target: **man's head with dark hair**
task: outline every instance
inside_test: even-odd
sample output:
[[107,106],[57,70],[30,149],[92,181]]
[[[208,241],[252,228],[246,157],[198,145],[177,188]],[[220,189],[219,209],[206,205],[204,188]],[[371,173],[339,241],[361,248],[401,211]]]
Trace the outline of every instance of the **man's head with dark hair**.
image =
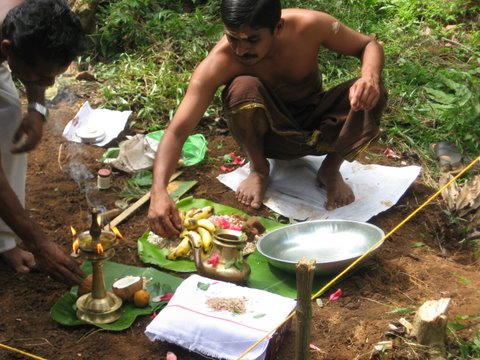
[[74,58],[82,52],[86,45],[85,35],[78,17],[69,8],[63,0],[26,0],[9,11],[4,20],[2,27],[2,41],[9,40],[12,52],[28,65],[33,66],[39,61],[56,65],[60,67],[68,66]]
[[280,0],[222,0],[221,7],[221,17],[225,27],[234,29],[246,26],[255,29],[268,28],[273,34],[273,32],[281,17],[281,5]]

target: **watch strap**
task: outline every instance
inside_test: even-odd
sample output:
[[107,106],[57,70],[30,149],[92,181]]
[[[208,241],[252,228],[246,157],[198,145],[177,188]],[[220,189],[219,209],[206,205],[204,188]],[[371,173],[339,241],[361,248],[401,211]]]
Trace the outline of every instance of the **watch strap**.
[[48,108],[43,105],[37,102],[30,102],[28,105],[28,109],[31,110],[33,110],[39,113],[43,116],[45,122],[48,118]]

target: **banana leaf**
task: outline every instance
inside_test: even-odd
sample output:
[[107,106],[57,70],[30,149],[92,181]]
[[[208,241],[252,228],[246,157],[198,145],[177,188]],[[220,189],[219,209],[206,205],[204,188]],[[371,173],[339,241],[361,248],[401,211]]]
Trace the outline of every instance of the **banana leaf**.
[[[150,301],[148,306],[144,308],[138,308],[129,302],[122,305],[123,311],[122,316],[114,322],[109,324],[93,324],[96,326],[105,330],[120,331],[129,328],[133,323],[137,316],[144,315],[148,315],[162,308],[166,305],[167,301],[153,302],[154,297],[163,295],[174,291],[184,279],[160,271],[149,267],[138,267],[130,266],[108,261],[103,263],[105,285],[108,292],[111,290],[113,282],[118,279],[128,275],[141,276],[148,280],[147,290],[150,292]],[[53,306],[50,311],[51,318],[62,325],[69,326],[89,325],[91,324],[77,318],[76,313],[76,304],[78,286],[75,286],[68,292],[63,295]],[[91,274],[91,262],[86,262],[82,267],[86,274]]]
[[[247,283],[249,287],[265,290],[273,293],[292,298],[296,298],[296,278],[294,274],[277,269],[269,264],[266,258],[256,251],[248,256],[247,261],[251,269],[251,274]],[[144,262],[177,272],[195,272],[196,270],[194,262],[190,260],[183,260],[181,259],[173,261],[167,259],[168,250],[160,248],[156,245],[150,243],[146,240],[151,230],[147,230],[138,240],[138,251],[140,259]],[[192,208],[201,208],[205,206],[213,206],[215,210],[215,214],[231,214],[246,215],[241,210],[209,201],[205,199],[196,199],[188,197],[179,201],[177,205],[180,210],[188,210]],[[286,225],[275,221],[261,217],[257,217],[261,223],[265,226],[267,232],[274,229]],[[324,283],[329,279],[315,277],[313,285],[313,289],[320,289]]]
[[[174,261],[167,259],[168,249],[158,247],[157,245],[149,243],[147,240],[150,230],[148,230],[137,240],[138,248],[138,253],[141,260],[145,263],[156,265],[165,269],[178,272],[195,272],[196,268],[193,260],[183,259],[179,259]],[[192,197],[188,197],[177,202],[177,207],[181,210],[185,210],[186,211],[192,208],[201,208],[207,206],[213,206],[215,214],[224,215],[228,214],[247,215],[240,210],[203,199],[195,199]],[[283,226],[283,224],[267,219],[259,217],[259,221],[263,224],[268,231],[278,227]]]
[[[247,261],[251,269],[251,273],[247,283],[248,288],[249,287],[263,290],[287,297],[293,298],[297,298],[296,287],[296,278],[295,274],[278,269],[270,265],[265,257],[256,251],[248,256]],[[329,278],[315,276],[312,285],[312,296],[320,289],[331,279]]]

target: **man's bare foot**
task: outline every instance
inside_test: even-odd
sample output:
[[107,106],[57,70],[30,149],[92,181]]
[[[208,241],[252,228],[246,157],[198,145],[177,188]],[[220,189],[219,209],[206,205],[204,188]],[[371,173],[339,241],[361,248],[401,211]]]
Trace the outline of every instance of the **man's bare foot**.
[[264,176],[257,172],[250,172],[246,179],[241,182],[236,191],[236,196],[238,201],[245,205],[250,206],[255,209],[259,209],[262,205],[266,190],[269,180],[268,176]]
[[0,257],[14,270],[19,273],[27,273],[34,269],[36,265],[35,260],[33,254],[17,247],[2,253],[0,253]]
[[336,171],[329,173],[321,167],[317,174],[317,180],[320,185],[324,185],[327,191],[327,201],[324,207],[328,210],[331,210],[347,205],[355,201],[355,196],[352,190],[348,184],[344,181],[342,176],[340,172]]

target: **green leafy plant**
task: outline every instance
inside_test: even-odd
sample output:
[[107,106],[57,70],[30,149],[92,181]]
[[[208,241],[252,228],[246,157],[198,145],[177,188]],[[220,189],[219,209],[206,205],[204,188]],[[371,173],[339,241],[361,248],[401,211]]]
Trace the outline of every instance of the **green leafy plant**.
[[477,329],[473,334],[472,339],[462,338],[459,334],[459,332],[469,327],[473,324],[478,323],[478,319],[480,318],[480,314],[476,314],[474,315],[463,315],[455,316],[452,322],[447,323],[447,328],[449,332],[454,338],[456,344],[458,348],[450,350],[456,358],[463,360],[470,359],[476,359],[480,357],[480,330]]

